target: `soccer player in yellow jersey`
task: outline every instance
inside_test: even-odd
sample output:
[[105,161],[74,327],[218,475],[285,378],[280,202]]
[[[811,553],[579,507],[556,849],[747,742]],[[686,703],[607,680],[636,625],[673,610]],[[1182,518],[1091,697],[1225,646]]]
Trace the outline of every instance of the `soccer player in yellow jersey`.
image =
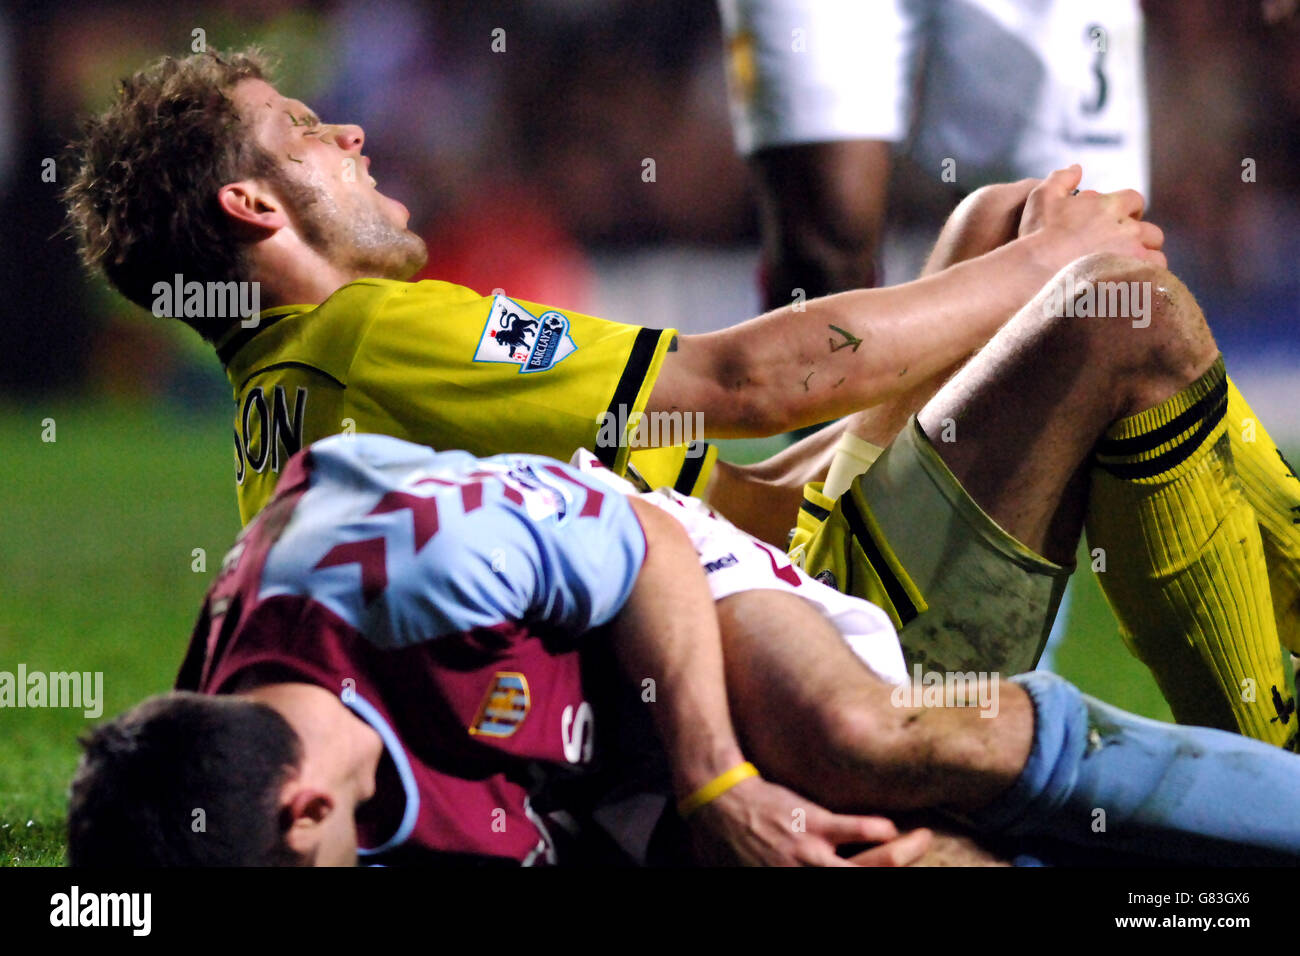
[[[233,280],[257,283],[262,314],[233,321],[179,295],[171,311],[213,342],[236,390],[236,463],[242,517],[247,520],[268,497],[281,462],[302,443],[340,431],[380,432],[482,454],[505,448],[564,457],[586,445],[621,467],[635,436],[620,432],[609,449],[609,421],[635,426],[636,412],[701,413],[709,437],[767,435],[844,416],[902,394],[972,352],[1061,267],[1084,253],[1104,250],[1162,261],[1159,229],[1139,221],[1141,198],[1132,193],[1066,204],[1067,187],[1054,182],[1029,200],[1041,227],[1026,237],[905,287],[855,292],[777,311],[722,332],[686,336],[620,324],[435,282],[404,283],[427,258],[422,240],[407,228],[407,209],[375,188],[360,126],[323,124],[303,102],[285,96],[264,80],[257,56],[206,54],[164,62],[126,82],[119,103],[92,126],[69,197],[86,254],[130,298],[151,309],[173,285]],[[730,516],[766,538],[784,541],[798,497],[798,483],[772,528],[754,527],[743,512],[772,472],[758,469],[759,482],[692,450],[648,465],[648,480],[699,493],[711,477]]]
[[[233,329],[216,343],[239,400],[235,429],[236,475],[244,520],[250,519],[270,495],[285,457],[312,437],[342,431],[383,433],[443,448],[464,448],[482,454],[504,446],[539,452],[589,446],[606,454],[605,464],[623,472],[630,448],[623,442],[596,442],[603,425],[606,436],[633,411],[642,411],[673,337],[671,332],[631,327],[500,295],[483,297],[468,289],[433,280],[417,283],[366,277],[343,285],[319,304],[290,305],[263,311],[254,327]],[[698,444],[676,459],[682,476],[669,476],[694,488],[688,474],[706,464]]]
[[[784,308],[726,330],[691,337],[612,323],[501,294],[487,296],[439,282],[406,283],[427,255],[401,204],[377,191],[358,126],[327,124],[266,81],[258,56],[205,54],[160,63],[125,82],[113,107],[89,123],[67,199],[84,258],[145,308],[175,284],[171,311],[215,344],[236,392],[236,470],[245,521],[265,502],[289,453],[329,433],[378,431],[444,448],[568,455],[590,445],[617,470],[632,461],[651,482],[705,495],[738,524],[768,541],[781,540],[793,521],[802,484],[824,475],[829,440],[887,443],[913,410],[925,406],[866,474],[839,467],[843,493],[804,506],[796,548],[807,567],[842,589],[878,600],[896,619],[913,660],[948,669],[1015,670],[1033,666],[1084,521],[1111,561],[1103,582],[1136,651],[1154,670],[1177,715],[1284,743],[1295,729],[1290,674],[1283,667],[1277,631],[1295,612],[1273,601],[1254,505],[1283,485],[1275,470],[1238,468],[1225,432],[1226,383],[1214,343],[1192,298],[1165,270],[1160,229],[1141,220],[1143,199],[1135,192],[1077,194],[1079,167],[972,196],[942,232],[929,275],[900,287],[852,291]],[[752,469],[727,467],[696,447],[646,454],[629,448],[638,415],[700,413],[710,437],[762,435],[853,414],[843,426]],[[1142,324],[1073,316],[1050,281],[1059,273],[1067,281],[1127,283],[1158,289]],[[189,282],[253,284],[263,309],[236,317],[188,294]],[[1286,581],[1300,564],[1298,548],[1277,565]],[[1142,606],[1152,578],[1165,596],[1159,607]],[[931,399],[950,371],[976,351],[976,358]],[[1297,534],[1276,523],[1284,547]]]

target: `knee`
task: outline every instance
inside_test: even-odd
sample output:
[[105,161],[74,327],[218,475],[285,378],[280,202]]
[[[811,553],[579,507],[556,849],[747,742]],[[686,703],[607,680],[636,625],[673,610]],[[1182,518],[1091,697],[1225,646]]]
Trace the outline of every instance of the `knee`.
[[1082,331],[1089,356],[1113,362],[1129,381],[1195,378],[1218,351],[1201,309],[1188,288],[1167,269],[1142,260],[1110,254],[1093,254],[1074,261],[1053,279],[1048,300],[1054,319]]

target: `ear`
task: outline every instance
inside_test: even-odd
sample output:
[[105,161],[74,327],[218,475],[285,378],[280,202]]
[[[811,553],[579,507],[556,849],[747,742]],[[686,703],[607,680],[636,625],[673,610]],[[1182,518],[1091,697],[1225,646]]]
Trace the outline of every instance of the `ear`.
[[328,792],[319,789],[306,787],[296,787],[286,794],[281,806],[281,819],[285,829],[285,840],[292,850],[309,859],[314,858],[324,835],[325,825],[338,806]]
[[218,192],[218,202],[225,213],[234,223],[268,235],[289,224],[289,218],[278,198],[258,181],[246,180],[223,185]]

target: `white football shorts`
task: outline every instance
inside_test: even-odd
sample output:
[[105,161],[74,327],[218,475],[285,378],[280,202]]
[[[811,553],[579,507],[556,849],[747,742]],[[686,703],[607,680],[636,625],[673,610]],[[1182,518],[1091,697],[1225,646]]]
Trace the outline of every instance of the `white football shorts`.
[[579,448],[570,464],[620,493],[637,496],[669,514],[684,527],[696,549],[715,601],[747,590],[776,590],[794,594],[812,603],[830,620],[859,659],[880,678],[894,684],[910,680],[896,631],[885,611],[869,602],[842,593],[819,582],[791,564],[784,552],[741,531],[698,499],[685,496],[667,487],[645,493],[605,468],[591,452]]
[[736,143],[743,154],[782,145],[865,139],[893,142],[923,168],[941,176],[948,161],[957,182],[972,189],[984,183],[1038,177],[1077,161],[1084,167],[1083,188],[1149,190],[1149,137],[1143,49],[1143,19],[1136,0],[719,0],[727,54],[727,70]]

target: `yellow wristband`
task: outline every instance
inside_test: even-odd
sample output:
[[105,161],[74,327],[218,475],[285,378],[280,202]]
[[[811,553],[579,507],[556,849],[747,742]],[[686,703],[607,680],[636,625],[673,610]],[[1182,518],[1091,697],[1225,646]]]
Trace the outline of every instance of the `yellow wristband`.
[[710,803],[744,780],[760,775],[758,769],[750,762],[746,761],[723,773],[678,802],[678,812],[683,818],[687,818],[704,806]]

